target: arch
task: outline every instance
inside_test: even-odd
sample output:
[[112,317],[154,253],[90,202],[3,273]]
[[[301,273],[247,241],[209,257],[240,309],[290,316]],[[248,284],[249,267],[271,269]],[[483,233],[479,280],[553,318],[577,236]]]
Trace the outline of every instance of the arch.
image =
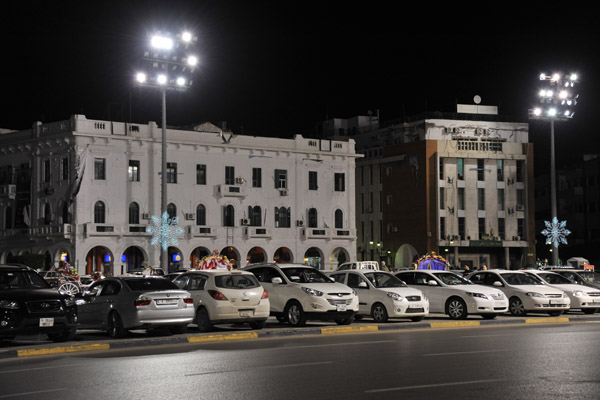
[[137,202],[132,202],[129,204],[128,211],[128,220],[129,224],[139,224],[140,218],[140,208]]
[[312,248],[307,249],[304,255],[304,263],[315,268],[319,269],[323,269],[323,265],[322,262],[324,258],[322,252],[319,248],[315,247],[310,247]]
[[395,254],[394,261],[394,266],[396,270],[400,268],[412,268],[412,262],[416,259],[418,259],[418,253],[416,249],[411,245],[405,243],[399,247]]
[[174,272],[180,269],[183,269],[183,259],[184,261],[183,252],[179,248],[171,246],[172,247],[168,247],[167,254],[168,254],[167,269],[166,273]]
[[198,267],[199,262],[202,258],[211,254],[213,253],[207,248],[205,247],[196,247],[191,253],[189,258],[190,262],[191,268],[195,268]]
[[240,254],[238,250],[232,246],[227,246],[221,250],[220,255],[225,256],[227,257],[234,267],[235,268],[239,268],[241,267],[239,262],[240,258]]
[[262,248],[257,246],[250,249],[247,254],[246,259],[246,263],[250,264],[251,263],[267,262],[267,255],[266,251]]
[[104,224],[106,220],[105,215],[106,211],[104,202],[100,201],[97,201],[94,205],[94,223],[99,224]]
[[341,229],[344,227],[343,220],[343,211],[340,209],[336,209],[334,213],[334,227],[337,229]]
[[203,226],[207,225],[206,224],[206,208],[203,204],[199,204],[196,208],[196,225]]
[[350,256],[348,252],[345,248],[339,247],[334,249],[333,249],[330,254],[329,260],[331,269],[336,270],[338,266],[339,265],[345,262],[350,261]]
[[170,219],[175,218],[177,215],[177,208],[175,204],[173,203],[169,203],[166,208],[166,211]]
[[137,269],[142,269],[148,259],[147,255],[142,247],[135,246],[130,246],[124,250],[121,259],[121,273],[125,273]]
[[318,226],[318,213],[316,208],[310,208],[307,213],[308,219],[307,217],[308,223],[308,227],[313,228],[319,227]]
[[114,256],[110,249],[106,247],[102,246],[96,246],[89,250],[86,256],[86,274],[90,275],[94,272],[101,272],[107,276],[112,276],[113,272]]
[[235,225],[235,208],[231,204],[223,206],[223,226],[228,227],[234,227]]
[[273,261],[277,263],[291,263],[295,260],[294,259],[293,255],[290,249],[286,247],[279,247],[275,252],[273,257]]

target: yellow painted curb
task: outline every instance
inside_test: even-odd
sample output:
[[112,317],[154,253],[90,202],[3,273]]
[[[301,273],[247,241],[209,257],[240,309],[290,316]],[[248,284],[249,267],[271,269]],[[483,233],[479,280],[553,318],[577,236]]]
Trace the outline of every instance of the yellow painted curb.
[[258,338],[258,334],[255,332],[247,332],[249,333],[244,333],[221,335],[217,335],[195,336],[187,337],[188,343],[193,343],[215,341],[239,340],[244,339]]
[[476,326],[480,326],[480,322],[478,321],[453,321],[449,322],[434,322],[430,323],[431,328],[436,328],[455,327]]
[[343,327],[321,328],[321,334],[331,334],[342,333],[365,332],[374,332],[378,331],[378,325],[370,325],[372,326],[367,326],[355,327],[351,326]]
[[526,318],[525,323],[537,323],[558,322],[570,322],[570,319],[567,317],[556,317],[552,318],[539,318],[533,319],[535,318],[527,319]]
[[110,349],[110,344],[93,344],[89,345],[69,346],[51,348],[37,349],[17,350],[18,357],[28,356],[45,355],[78,352],[83,351],[106,350]]

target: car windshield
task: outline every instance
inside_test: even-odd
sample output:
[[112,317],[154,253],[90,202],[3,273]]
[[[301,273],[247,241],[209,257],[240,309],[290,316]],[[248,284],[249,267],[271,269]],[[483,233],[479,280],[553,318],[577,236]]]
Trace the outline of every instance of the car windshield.
[[364,276],[377,288],[407,287],[405,283],[395,276],[388,273],[376,272],[371,273],[365,273]]
[[469,281],[469,280],[453,273],[447,272],[444,273],[442,272],[438,273],[433,273],[433,275],[447,285],[469,285],[473,283]]
[[239,289],[254,288],[259,286],[258,282],[254,275],[221,275],[215,276],[215,284],[217,287],[231,289]]
[[510,285],[542,285],[542,283],[537,279],[525,273],[505,273],[501,274],[502,278]]
[[35,272],[31,271],[0,271],[0,290],[19,289],[33,289],[48,288],[50,287],[44,279]]
[[600,282],[600,274],[592,271],[582,271],[584,272],[580,272],[580,275],[586,282],[594,284],[599,284]]
[[330,279],[318,270],[308,267],[301,267],[297,268],[282,268],[282,270],[288,279],[293,282],[300,283],[331,283]]
[[570,284],[574,283],[567,278],[561,275],[552,273],[542,273],[536,275],[541,278],[541,279],[549,284],[559,284],[557,285],[566,284]]
[[133,291],[145,291],[164,290],[168,290],[179,289],[173,282],[165,278],[146,278],[142,279],[124,279],[125,284]]

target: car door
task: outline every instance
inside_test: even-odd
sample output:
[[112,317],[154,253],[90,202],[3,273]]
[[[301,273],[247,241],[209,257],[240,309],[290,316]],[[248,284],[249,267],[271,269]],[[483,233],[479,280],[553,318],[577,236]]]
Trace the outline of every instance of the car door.
[[[445,312],[445,300],[444,295],[445,291],[443,285],[439,281],[429,274],[424,272],[414,272],[414,286],[422,291],[429,300],[430,304],[430,312],[443,313]],[[433,286],[429,285],[429,281],[434,280],[438,285]]]
[[92,301],[100,292],[106,281],[98,281],[93,284],[86,290],[82,296],[82,299],[78,301],[77,307],[78,315],[78,325],[81,327],[98,327],[102,323],[98,320],[97,322],[92,310],[93,308]]
[[[116,281],[103,281],[98,283],[98,289],[94,291],[95,295],[90,296],[86,306],[87,317],[91,326],[103,328],[105,327],[108,320],[108,314],[115,306],[118,310],[118,295],[120,291],[120,284]],[[129,305],[123,305],[127,307]]]
[[[269,295],[270,308],[271,312],[283,312],[289,296],[287,292],[288,290],[287,280],[280,274],[278,270],[272,267],[256,267],[248,270],[256,276],[258,280],[268,293]],[[281,283],[277,284],[272,284],[272,279],[277,277],[281,279]]]
[[372,290],[366,279],[363,278],[359,273],[349,272],[347,278],[347,286],[355,290],[358,296],[359,300],[359,314],[369,314],[373,303],[373,297]]

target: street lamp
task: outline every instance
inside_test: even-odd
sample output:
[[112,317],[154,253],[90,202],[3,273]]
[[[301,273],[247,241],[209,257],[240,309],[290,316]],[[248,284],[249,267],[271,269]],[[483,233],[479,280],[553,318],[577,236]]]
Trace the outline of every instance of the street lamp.
[[[149,36],[149,47],[144,51],[142,66],[136,73],[135,80],[141,85],[160,89],[162,97],[162,148],[161,171],[161,217],[167,210],[167,161],[166,124],[166,90],[184,91],[190,88],[193,82],[193,76],[198,63],[198,59],[195,53],[195,45],[198,39],[190,32],[182,32],[177,35],[158,32]],[[168,255],[167,248],[163,245],[161,249],[160,260],[160,266],[164,271],[168,271]]]
[[[556,73],[549,75],[542,73],[539,78],[541,85],[539,92],[539,105],[529,110],[529,115],[530,119],[545,120],[550,121],[551,130],[550,141],[551,163],[551,209],[553,224],[557,221],[556,175],[555,162],[554,121],[569,121],[575,114],[573,110],[577,103],[578,95],[573,92],[574,85],[580,81],[576,73],[566,75],[562,73]],[[559,252],[558,251],[558,242],[554,240],[554,248],[552,252],[552,265],[558,265]]]

